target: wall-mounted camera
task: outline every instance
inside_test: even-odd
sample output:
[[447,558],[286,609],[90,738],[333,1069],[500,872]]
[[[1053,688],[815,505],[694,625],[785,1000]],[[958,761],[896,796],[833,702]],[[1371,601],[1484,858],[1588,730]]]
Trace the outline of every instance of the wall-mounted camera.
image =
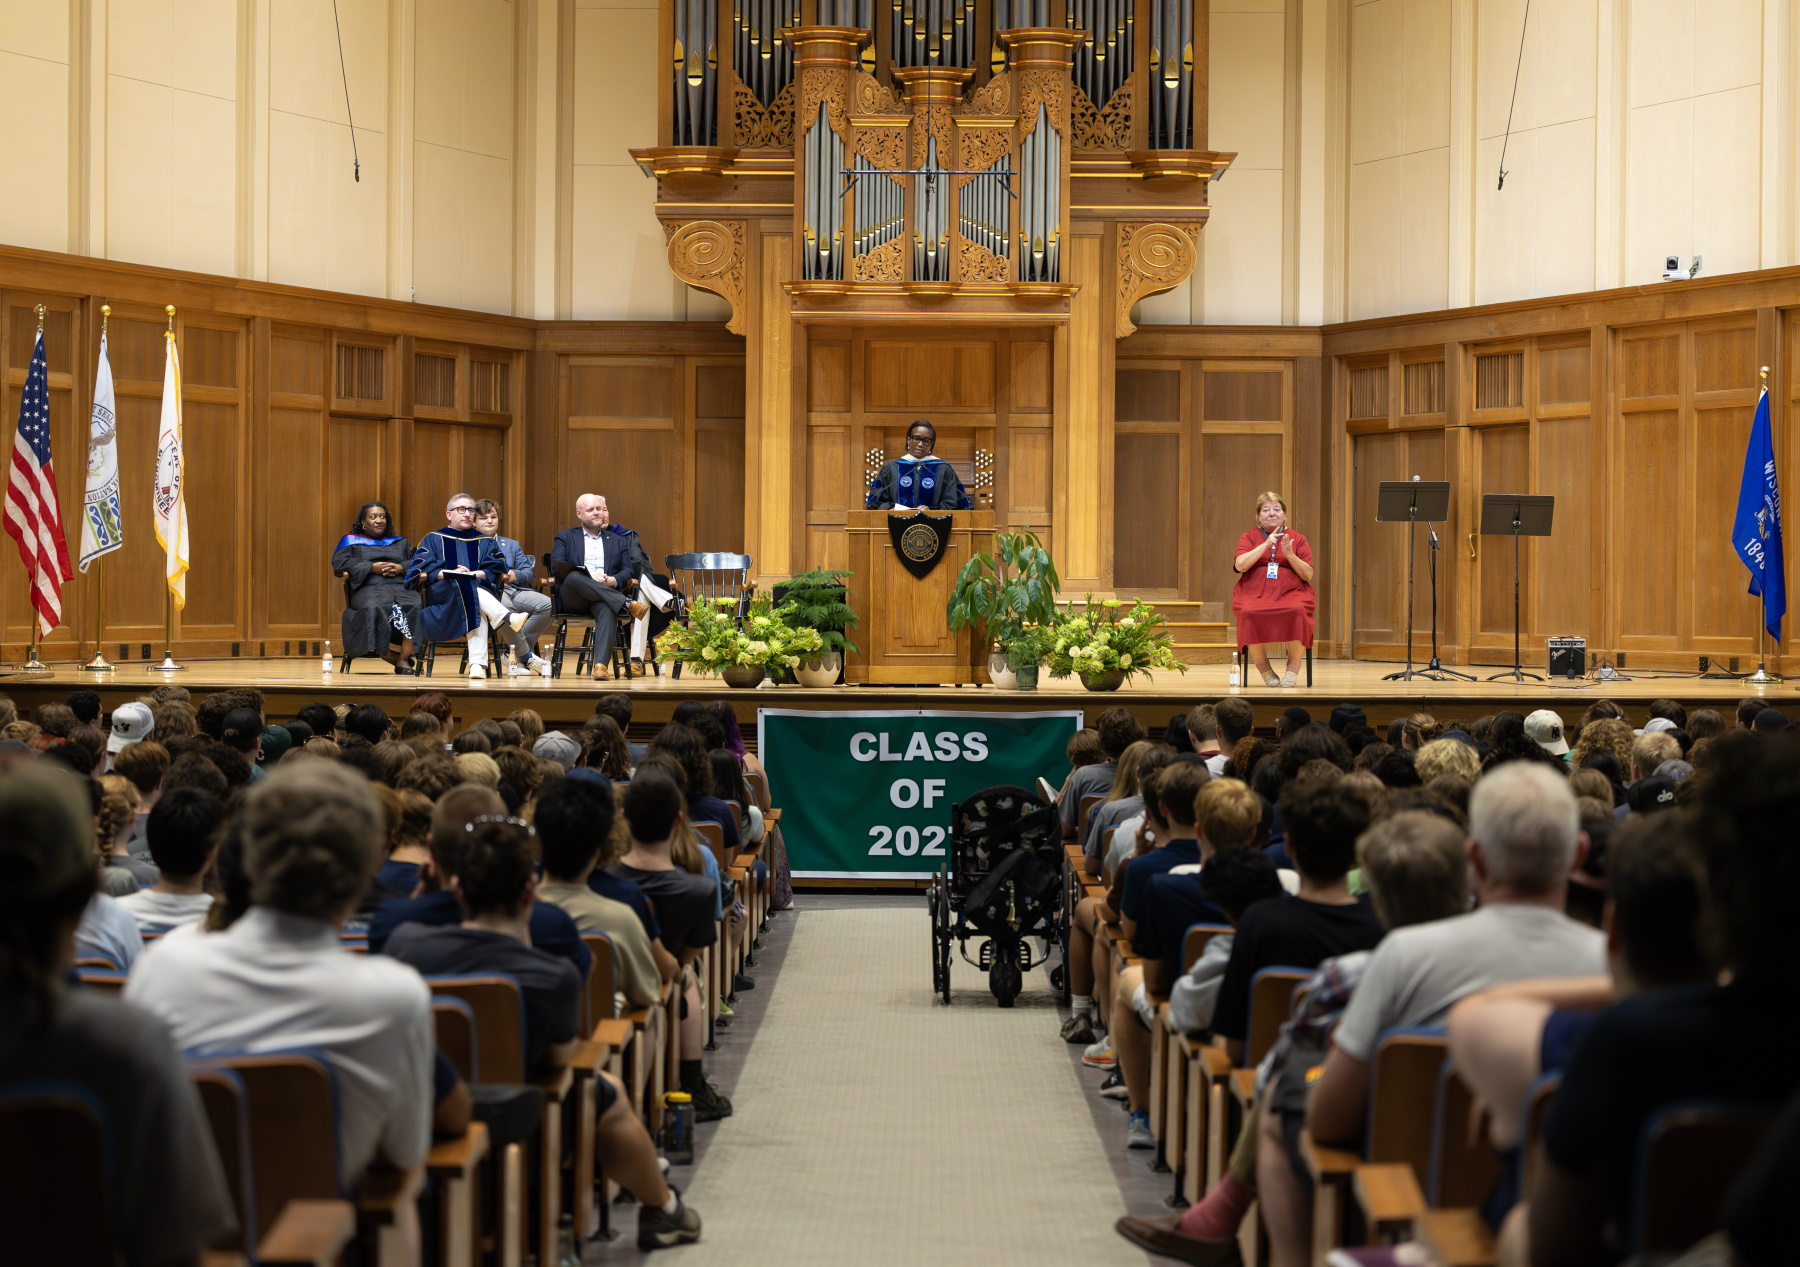
[[1681,257],[1669,254],[1665,259],[1662,279],[1670,280],[1690,279],[1697,275],[1701,267],[1701,257],[1696,254],[1688,268],[1684,270],[1681,265]]

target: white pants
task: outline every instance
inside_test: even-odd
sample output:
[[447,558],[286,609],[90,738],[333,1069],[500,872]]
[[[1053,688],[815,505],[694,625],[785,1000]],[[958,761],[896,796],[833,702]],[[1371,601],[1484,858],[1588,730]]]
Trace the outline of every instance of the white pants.
[[476,591],[482,619],[466,638],[470,667],[486,665],[490,625],[496,625],[508,619],[511,614],[499,599],[485,589],[477,586]]
[[[639,577],[638,597],[659,610],[667,611],[673,596],[661,588],[647,576]],[[647,648],[649,618],[647,614],[632,621],[629,648],[629,657],[639,661],[644,658]]]

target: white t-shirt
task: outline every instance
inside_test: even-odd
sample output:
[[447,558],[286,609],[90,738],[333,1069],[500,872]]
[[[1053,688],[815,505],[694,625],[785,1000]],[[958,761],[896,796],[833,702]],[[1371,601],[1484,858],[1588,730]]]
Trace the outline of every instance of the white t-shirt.
[[142,890],[118,898],[119,903],[137,922],[140,932],[163,932],[204,919],[212,907],[214,899],[210,894],[171,894],[149,889]]
[[77,957],[100,957],[110,960],[122,971],[128,971],[145,947],[135,918],[121,904],[119,900],[102,893],[96,893],[87,905],[75,934]]
[[318,1048],[336,1069],[340,1106],[340,1151],[347,1181],[354,1182],[379,1152],[402,1170],[421,1165],[428,1150],[433,1103],[434,1031],[427,985],[413,968],[385,956],[354,954],[341,948],[336,928],[325,922],[254,907],[228,929],[205,935],[163,939],[140,957],[125,990],[125,998],[158,1014],[167,1022],[177,1045],[193,1056],[256,1053],[303,1047]]
[[1220,778],[1224,776],[1224,769],[1230,758],[1230,754],[1222,752],[1206,758],[1205,763],[1210,775],[1214,778]]
[[1602,973],[1606,970],[1604,934],[1545,906],[1500,902],[1457,917],[1391,930],[1377,946],[1332,1041],[1354,1059],[1369,1061],[1380,1033],[1390,1028],[1442,1026],[1452,1004],[1469,994],[1506,981]]

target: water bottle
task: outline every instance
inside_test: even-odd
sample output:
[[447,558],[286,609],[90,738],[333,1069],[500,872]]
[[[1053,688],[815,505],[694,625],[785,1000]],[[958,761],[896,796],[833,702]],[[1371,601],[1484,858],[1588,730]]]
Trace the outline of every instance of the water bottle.
[[555,1267],[581,1267],[581,1257],[576,1244],[572,1214],[565,1212],[560,1216],[555,1261]]
[[332,674],[334,665],[333,655],[330,642],[327,638],[323,643],[321,666],[322,673],[328,676]]
[[691,1165],[694,1160],[694,1140],[695,1112],[690,1094],[683,1092],[671,1092],[664,1095],[665,1114],[663,1128],[663,1150],[671,1165]]
[[1240,676],[1237,659],[1233,657],[1230,663],[1229,676],[1228,681],[1229,689],[1234,690],[1238,689],[1240,685]]

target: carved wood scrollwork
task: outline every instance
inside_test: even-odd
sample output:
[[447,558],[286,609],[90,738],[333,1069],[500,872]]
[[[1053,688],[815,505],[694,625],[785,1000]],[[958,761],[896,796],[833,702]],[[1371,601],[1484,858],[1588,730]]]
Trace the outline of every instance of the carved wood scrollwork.
[[798,120],[801,133],[814,125],[819,105],[824,102],[829,125],[848,141],[849,136],[847,94],[844,75],[830,70],[802,70],[799,77],[800,81],[798,104],[794,117]]
[[979,244],[965,241],[961,246],[960,253],[961,275],[963,281],[974,282],[1004,282],[1009,280],[1009,262]]
[[987,84],[969,94],[962,114],[1001,116],[1009,112],[1012,83],[1010,73],[1003,73],[993,77]]
[[[960,129],[961,151],[959,166],[966,170],[985,170],[1001,157],[1007,153],[1011,144],[1011,131],[992,128]],[[960,178],[959,183],[964,185],[973,178]]]
[[775,148],[790,148],[794,141],[793,83],[786,84],[766,111],[753,92],[733,76],[734,136],[738,147],[744,149]]
[[744,278],[747,254],[747,227],[744,221],[695,220],[665,223],[668,262],[675,275],[687,284],[718,294],[731,305],[732,314],[727,327],[733,333],[746,334]]
[[898,128],[859,128],[856,135],[856,153],[864,157],[878,170],[895,171],[905,168],[907,132]]
[[859,282],[882,281],[899,281],[903,279],[905,239],[896,238],[852,259],[852,280]]
[[1131,147],[1132,105],[1132,85],[1128,84],[1113,93],[1104,110],[1099,110],[1079,87],[1072,87],[1071,116],[1073,143],[1076,148],[1107,151],[1128,151]]
[[1045,105],[1051,126],[1066,136],[1069,130],[1070,94],[1074,89],[1066,72],[1060,74],[1041,70],[1021,71],[1018,111],[1019,117],[1029,127],[1040,103]]
[[1202,227],[1200,223],[1121,223],[1118,227],[1118,267],[1115,336],[1121,338],[1130,335],[1137,328],[1130,318],[1131,309],[1139,299],[1172,289],[1191,275],[1197,261],[1197,244]]
[[854,77],[853,93],[855,104],[855,113],[862,115],[902,115],[908,112],[904,102],[889,88],[867,73],[857,72]]

